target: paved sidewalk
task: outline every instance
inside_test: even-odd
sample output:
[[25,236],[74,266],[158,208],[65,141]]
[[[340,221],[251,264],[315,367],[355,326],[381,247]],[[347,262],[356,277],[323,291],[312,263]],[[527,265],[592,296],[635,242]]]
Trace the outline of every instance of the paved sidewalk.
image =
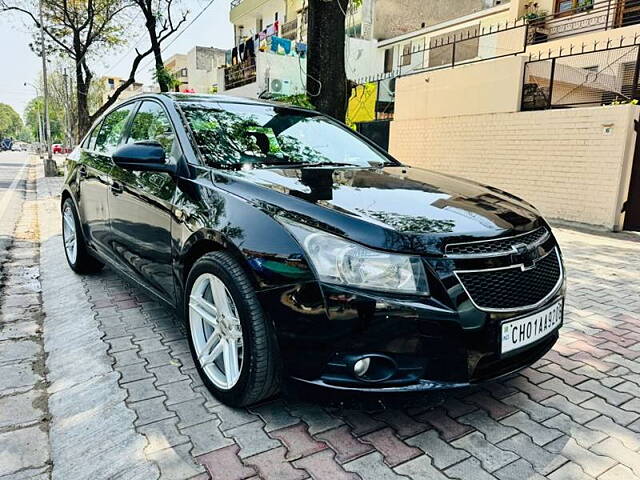
[[401,408],[379,405],[357,408],[304,402],[287,395],[248,409],[233,410],[220,404],[206,392],[194,368],[181,325],[170,312],[109,270],[87,278],[74,275],[66,266],[59,233],[58,199],[49,196],[59,191],[59,180],[40,180],[42,246],[41,257],[45,322],[45,346],[50,379],[51,439],[54,478],[89,478],[238,479],[256,477],[267,479],[448,479],[631,479],[640,478],[640,238],[629,235],[598,235],[557,228],[569,275],[566,322],[557,347],[534,366],[511,379],[486,387],[445,395],[442,400],[424,396]]
[[[39,238],[35,186],[36,173],[35,160],[26,155],[4,152],[3,159],[14,161],[18,165],[27,164],[24,169],[16,170],[15,181],[8,181],[14,188],[5,189],[0,216],[0,238],[0,300],[0,479],[47,479],[50,471],[48,434],[49,428],[46,373],[42,334],[43,318],[40,293],[38,242]],[[5,168],[12,163],[4,163]]]

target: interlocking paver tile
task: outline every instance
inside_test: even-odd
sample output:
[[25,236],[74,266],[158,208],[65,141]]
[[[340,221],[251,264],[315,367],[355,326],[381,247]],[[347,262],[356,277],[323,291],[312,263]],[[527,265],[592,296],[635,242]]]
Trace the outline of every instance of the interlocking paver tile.
[[495,476],[483,469],[479,460],[475,458],[470,458],[447,469],[445,473],[451,478],[462,480],[496,480]]
[[427,411],[416,418],[421,421],[429,423],[440,432],[440,434],[445,441],[450,441],[463,436],[472,431],[473,431],[473,428],[463,424],[452,418],[447,415],[445,410],[439,407],[438,409]]
[[570,437],[564,436],[547,445],[545,448],[552,452],[560,454],[576,463],[585,472],[589,475],[596,477],[616,464],[614,460],[608,457],[596,454],[580,446]]
[[251,407],[248,409],[251,413],[256,414],[265,422],[265,431],[269,432],[275,430],[294,425],[300,422],[299,418],[291,416],[285,408],[284,402],[280,400],[279,400]]
[[358,474],[363,480],[398,480],[405,479],[408,478],[396,473],[383,462],[383,458],[381,454],[377,452],[372,452],[353,461],[344,464],[343,466],[345,470]]
[[636,480],[640,479],[640,477],[636,476],[629,468],[623,465],[617,465],[606,472],[599,477],[598,476],[598,480]]
[[223,404],[219,404],[212,408],[212,412],[216,414],[222,421],[220,428],[223,432],[224,431],[259,420],[259,416],[248,413],[245,409],[239,409],[231,408]]
[[598,411],[583,408],[570,402],[564,396],[558,395],[553,396],[541,402],[546,406],[552,407],[569,416],[577,423],[583,424],[599,415]]
[[520,375],[506,382],[510,385],[525,393],[533,400],[539,402],[552,396],[555,395],[555,392],[541,388],[532,382],[526,377]]
[[569,462],[561,467],[557,470],[548,476],[549,480],[593,480],[594,477],[587,475],[581,467],[575,463]]
[[471,455],[464,450],[452,447],[450,444],[442,440],[434,430],[428,431],[406,440],[406,443],[419,448],[424,452],[431,457],[435,466],[440,469],[444,469],[469,457]]
[[183,428],[202,423],[214,417],[204,406],[204,398],[197,398],[187,401],[170,405],[166,408],[178,415],[179,421],[178,428]]
[[170,418],[175,416],[175,414],[167,409],[164,403],[167,397],[162,396],[135,402],[128,402],[128,407],[135,411],[138,417],[134,424],[138,426],[146,425],[151,423]]
[[539,370],[534,368],[529,367],[520,371],[519,373],[524,376],[532,383],[537,385],[538,384],[551,378],[552,375],[543,372]]
[[499,480],[546,480],[547,477],[541,475],[535,471],[530,463],[522,459],[520,459],[498,470],[494,474]]
[[336,452],[336,460],[341,463],[347,462],[374,450],[371,445],[363,443],[353,436],[349,427],[345,425],[339,427],[317,434],[316,438],[325,442]]
[[186,444],[175,446],[175,447],[157,451],[148,455],[148,458],[157,464],[161,472],[161,476],[162,480],[182,480],[193,477],[205,471],[204,467],[197,464],[191,456],[190,452],[191,446]]
[[384,422],[393,428],[396,433],[400,438],[404,438],[416,435],[429,429],[430,427],[424,423],[415,420],[402,411],[389,409],[374,415],[375,418]]
[[362,441],[372,444],[378,452],[382,453],[386,464],[393,467],[423,454],[420,449],[408,446],[394,435],[392,429],[386,428],[372,433],[362,437]]
[[138,427],[138,431],[142,433],[146,436],[148,443],[145,449],[145,453],[148,454],[186,443],[189,441],[189,438],[181,434],[177,428],[177,418],[171,418],[162,420],[149,424]]
[[306,470],[310,474],[314,480],[358,480],[359,476],[355,473],[347,472],[336,462],[334,452],[328,449],[302,458],[293,462],[296,467]]
[[539,403],[532,401],[525,393],[519,393],[504,399],[504,402],[509,404],[525,412],[534,420],[540,422],[552,417],[560,413],[555,408],[547,407]]
[[631,423],[640,417],[638,413],[633,412],[613,406],[607,403],[602,399],[598,397],[594,397],[580,405],[581,407],[597,411],[613,419],[617,423],[622,426],[625,426]]
[[559,378],[567,384],[572,386],[587,380],[589,379],[587,377],[576,373],[579,368],[574,370],[574,372],[572,372],[563,368],[559,365],[554,363],[550,363],[540,368],[540,371],[546,372],[552,375],[554,377],[547,380],[551,380],[554,378]]
[[187,435],[193,446],[192,455],[196,456],[233,444],[232,440],[225,437],[218,427],[220,422],[219,419],[211,420],[188,427],[179,429],[181,433]]
[[478,407],[474,405],[461,401],[453,397],[446,400],[442,406],[445,410],[449,416],[455,419],[461,416],[474,411],[478,409]]
[[540,384],[539,387],[551,390],[557,393],[564,396],[573,403],[579,404],[593,397],[593,393],[582,391],[567,384],[559,378],[556,377]]
[[453,442],[454,446],[465,450],[471,454],[480,461],[485,470],[492,472],[518,459],[518,457],[512,452],[503,450],[488,442],[484,435],[478,432],[473,432]]
[[629,448],[633,450],[640,450],[640,435],[627,428],[620,426],[609,418],[603,415],[587,423],[586,427],[598,430],[610,436],[618,439]]
[[256,470],[259,476],[267,480],[302,480],[308,477],[304,470],[298,469],[288,462],[285,458],[286,449],[282,446],[253,456],[245,459],[245,463]]
[[321,406],[307,403],[296,403],[294,404],[289,404],[288,407],[290,414],[299,418],[303,418],[305,423],[309,426],[309,433],[312,435],[343,425],[343,421],[327,413]]
[[385,424],[373,418],[369,413],[356,410],[346,410],[336,413],[336,415],[342,418],[345,422],[351,426],[353,435],[357,436],[361,436],[385,427]]
[[640,476],[640,453],[639,453],[628,448],[621,442],[614,438],[608,438],[590,448],[595,453],[612,458],[634,471],[635,475]]
[[163,392],[160,391],[154,386],[155,378],[149,378],[147,379],[139,380],[124,384],[123,386],[128,392],[127,402],[137,402],[156,397],[162,396]]
[[532,442],[531,438],[524,434],[519,434],[496,444],[500,449],[511,451],[527,461],[539,474],[546,475],[555,470],[568,460],[560,455],[551,453],[545,449]]
[[499,442],[518,433],[517,429],[503,425],[493,419],[484,411],[479,410],[458,418],[458,421],[468,424],[472,426],[484,434],[488,441],[495,443]]
[[270,436],[279,440],[284,444],[287,449],[286,460],[291,461],[318,452],[327,448],[327,444],[315,440],[309,435],[306,424],[299,424],[276,430],[270,432]]
[[488,412],[491,417],[498,420],[514,413],[518,410],[517,409],[498,400],[485,393],[476,393],[465,398],[466,401],[471,402],[477,405]]
[[120,384],[123,384],[135,381],[153,377],[153,375],[147,371],[145,363],[135,363],[135,364],[123,366],[118,369],[121,375]]
[[589,380],[578,385],[576,388],[588,391],[597,395],[605,399],[609,403],[615,406],[618,406],[632,398],[632,395],[614,390],[603,385],[601,381],[593,380]]
[[533,420],[524,412],[519,412],[502,420],[501,423],[511,426],[528,435],[538,445],[543,446],[552,441],[562,436],[562,432],[547,427]]
[[180,381],[158,386],[157,388],[166,394],[167,398],[166,404],[169,405],[180,403],[197,398],[199,398],[199,394],[192,389],[190,379]]
[[542,423],[549,428],[553,428],[568,435],[584,448],[589,448],[594,444],[599,442],[607,436],[605,434],[597,430],[592,429],[575,422],[568,416],[564,414],[560,414]]
[[244,458],[258,454],[274,448],[280,447],[281,443],[269,437],[263,428],[265,426],[261,420],[256,421],[235,427],[224,432],[225,436],[233,438],[240,447],[239,457]]
[[253,476],[257,473],[254,469],[243,464],[238,457],[239,446],[233,444],[208,453],[207,453],[196,458],[197,462],[204,466],[209,474],[212,480],[241,480],[249,478]]
[[433,466],[430,457],[426,455],[421,455],[421,456],[402,464],[394,469],[398,473],[406,476],[410,478],[434,480],[445,480],[449,478]]

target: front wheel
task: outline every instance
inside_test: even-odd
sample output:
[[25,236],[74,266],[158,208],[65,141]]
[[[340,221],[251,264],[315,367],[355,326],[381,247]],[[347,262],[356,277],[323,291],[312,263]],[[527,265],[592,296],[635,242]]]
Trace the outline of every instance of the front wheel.
[[274,328],[267,320],[248,276],[235,259],[226,252],[214,252],[204,256],[195,263],[189,274],[185,291],[185,319],[189,333],[189,340],[194,361],[205,384],[215,397],[227,405],[237,407],[250,405],[278,393],[281,379],[280,362]]
[[73,271],[80,274],[93,273],[100,271],[104,265],[93,257],[89,252],[82,233],[79,220],[72,199],[68,198],[64,202],[62,208],[62,232],[65,254],[68,263]]

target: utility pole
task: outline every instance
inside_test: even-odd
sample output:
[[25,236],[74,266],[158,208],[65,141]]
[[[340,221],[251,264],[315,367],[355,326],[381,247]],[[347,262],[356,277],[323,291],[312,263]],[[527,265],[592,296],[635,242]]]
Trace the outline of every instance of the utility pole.
[[47,152],[47,156],[45,160],[45,176],[57,176],[57,167],[52,156],[50,127],[48,103],[48,84],[46,58],[44,28],[43,4],[43,0],[40,0],[39,6],[40,37],[43,77],[44,109],[45,135],[45,141]]
[[63,78],[64,82],[65,110],[65,119],[67,135],[67,145],[68,149],[73,147],[73,136],[71,126],[71,108],[70,95],[68,87],[68,75],[67,70],[68,69],[64,68]]

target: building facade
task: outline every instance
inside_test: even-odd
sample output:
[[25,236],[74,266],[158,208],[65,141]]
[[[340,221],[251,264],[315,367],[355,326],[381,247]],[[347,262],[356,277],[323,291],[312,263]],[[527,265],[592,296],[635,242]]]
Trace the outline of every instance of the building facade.
[[225,50],[210,47],[196,46],[185,54],[176,54],[167,59],[165,63],[165,68],[174,74],[179,83],[178,91],[200,93],[210,93],[218,87],[218,67],[225,64]]

